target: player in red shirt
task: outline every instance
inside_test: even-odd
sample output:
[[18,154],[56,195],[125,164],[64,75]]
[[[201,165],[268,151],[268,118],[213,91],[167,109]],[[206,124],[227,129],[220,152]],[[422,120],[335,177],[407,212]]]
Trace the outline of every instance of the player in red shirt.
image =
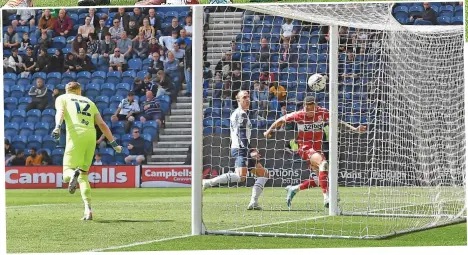
[[[329,204],[328,191],[328,163],[325,157],[321,151],[322,147],[323,128],[329,120],[329,113],[327,109],[316,105],[315,98],[311,96],[307,96],[304,100],[304,106],[303,110],[297,111],[286,115],[276,120],[264,134],[266,138],[271,137],[271,133],[278,127],[280,127],[289,122],[295,122],[298,127],[298,135],[296,141],[298,145],[297,154],[304,160],[309,161],[309,167],[316,173],[318,170],[318,176],[315,174],[309,179],[296,186],[289,186],[285,188],[288,192],[287,197],[287,204],[290,208],[293,197],[301,190],[307,189],[320,186],[324,197],[324,204],[327,208]],[[361,126],[355,127],[340,121],[339,123],[341,127],[352,131],[361,133],[366,131],[366,126]]]

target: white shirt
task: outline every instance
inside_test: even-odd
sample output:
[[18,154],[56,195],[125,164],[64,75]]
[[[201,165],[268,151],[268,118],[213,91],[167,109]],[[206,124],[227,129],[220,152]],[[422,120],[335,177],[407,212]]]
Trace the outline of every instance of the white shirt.
[[285,37],[290,37],[292,35],[294,27],[293,23],[289,24],[286,23],[282,25],[283,35]]
[[102,161],[97,162],[96,160],[93,164],[94,165],[103,165]]
[[173,51],[173,44],[179,39],[175,38],[175,39],[171,36],[161,36],[159,39],[159,44],[166,47],[169,51]]
[[189,26],[185,25],[184,28],[188,33],[192,34],[192,26]]
[[140,112],[140,107],[137,101],[135,99],[130,105],[130,103],[127,98],[124,98],[120,103],[118,107],[121,109],[119,113],[121,115],[127,115],[130,111],[136,113],[136,112]]
[[251,123],[248,115],[246,111],[239,107],[231,114],[230,121],[231,146],[231,148],[249,148],[251,133],[252,124]]
[[124,55],[121,53],[119,57],[117,57],[113,54],[110,55],[109,59],[109,63],[113,64],[117,64],[119,63],[123,64],[125,60]]

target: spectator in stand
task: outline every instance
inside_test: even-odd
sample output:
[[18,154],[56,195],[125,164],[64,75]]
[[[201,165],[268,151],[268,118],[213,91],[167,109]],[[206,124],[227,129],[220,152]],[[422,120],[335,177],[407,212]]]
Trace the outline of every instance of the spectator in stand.
[[95,70],[95,68],[92,62],[92,60],[87,54],[86,56],[86,52],[84,48],[80,48],[79,50],[79,54],[77,58],[78,65],[77,69],[78,73],[80,71],[86,71],[91,72]]
[[159,85],[158,90],[156,95],[157,99],[159,96],[166,95],[171,95],[173,88],[174,87],[173,82],[170,76],[165,73],[165,72],[161,70],[162,71],[158,71],[156,81],[157,81]]
[[115,42],[121,38],[121,35],[124,30],[120,25],[120,23],[119,19],[114,18],[113,22],[113,26],[109,29],[109,33],[111,34],[111,39],[115,41]]
[[24,70],[24,64],[21,56],[19,55],[18,54],[18,49],[16,48],[12,48],[11,50],[12,54],[8,59],[8,63],[7,72],[10,72],[18,74],[22,73]]
[[43,150],[42,150],[40,154],[42,156],[42,160],[41,165],[52,165],[52,160],[50,156],[48,155],[47,151]]
[[28,94],[32,99],[31,103],[28,104],[26,108],[26,112],[27,112],[32,109],[38,109],[42,111],[45,109],[48,103],[47,88],[44,84],[44,80],[41,78],[37,78],[36,81],[36,85],[31,87]]
[[265,71],[262,72],[259,78],[260,82],[261,82],[267,85],[268,88],[275,80],[275,77],[273,73],[269,73],[271,72],[265,70]]
[[56,49],[55,54],[50,57],[50,63],[48,66],[48,72],[58,72],[62,73],[64,70],[64,57],[62,49]]
[[15,156],[16,155],[15,150],[6,137],[4,140],[4,146],[5,156],[6,162],[5,160],[5,165],[7,165],[9,161],[11,161]]
[[184,74],[186,82],[186,96],[188,96],[190,97],[192,93],[192,79],[191,75],[192,59],[192,49],[191,45],[187,47],[185,51],[184,68]]
[[128,31],[130,19],[130,16],[125,12],[125,8],[118,8],[118,12],[114,17],[114,19],[116,19],[120,21],[119,26],[123,28],[123,30]]
[[125,158],[125,162],[128,164],[135,160],[138,165],[141,165],[145,159],[145,153],[146,155],[145,147],[145,143],[144,139],[140,136],[140,131],[138,128],[134,128],[132,133],[133,137],[133,138],[127,146],[130,155]]
[[94,8],[90,8],[88,12],[88,16],[89,18],[90,16],[91,20],[90,24],[95,28],[97,28],[99,26],[99,22],[100,18],[99,17],[96,13],[96,9]]
[[177,35],[177,37],[180,36],[180,30],[183,29],[179,24],[178,20],[177,18],[173,18],[170,26],[165,29],[164,36],[171,36],[173,31],[176,31]]
[[24,51],[29,47],[31,46],[31,42],[30,41],[28,32],[23,34],[23,38],[20,42],[19,49],[20,51]]
[[145,75],[143,83],[145,88],[145,94],[143,95],[146,95],[146,91],[151,91],[154,93],[152,94],[157,94],[158,88],[158,84],[155,82],[151,80],[152,76],[151,74],[146,74],[148,75]]
[[[35,47],[36,47],[35,50],[36,52],[43,48],[46,49],[50,48],[52,44],[52,39],[46,36],[48,35],[45,32],[41,34],[41,36],[38,41]],[[40,54],[39,52],[38,54]]]
[[18,48],[20,44],[20,41],[19,36],[16,32],[12,26],[8,26],[7,31],[4,35],[3,39],[4,41],[4,47],[5,49]]
[[151,91],[147,91],[146,94],[146,100],[142,103],[141,108],[143,109],[143,113],[141,117],[140,116],[140,121],[143,125],[146,121],[155,120],[160,128],[163,125],[164,115],[160,107],[160,102],[154,95]]
[[132,42],[128,37],[127,39],[127,34],[124,30],[121,34],[121,38],[117,43],[117,47],[121,50],[124,57],[127,62],[131,57],[132,59],[132,50],[133,50],[132,46]]
[[88,39],[89,37],[89,39],[87,43],[87,55],[91,56],[92,59],[96,59],[97,60],[99,56],[99,49],[100,43],[97,39],[95,34],[89,34]]
[[154,27],[156,35],[160,36],[161,34],[161,21],[159,16],[158,16],[153,8],[150,8],[148,13],[149,13],[147,17],[151,26]]
[[109,56],[113,54],[116,47],[115,41],[111,40],[111,35],[108,31],[108,33],[106,33],[105,38],[103,41],[101,41],[99,49],[100,53],[99,57],[98,55],[99,61],[100,62],[104,62],[108,63],[109,61]]
[[208,61],[204,62],[203,77],[204,80],[211,80],[213,77],[212,70],[211,72],[210,65],[211,65],[210,62],[206,62]]
[[26,158],[26,162],[25,166],[38,166],[42,165],[42,155],[38,154],[40,155],[37,154],[37,149],[34,147],[33,147],[29,150],[29,154],[31,154]]
[[54,88],[52,92],[52,98],[53,100],[52,105],[55,105],[55,102],[58,97],[64,93],[60,92],[60,90],[56,88]]
[[139,29],[139,32],[143,32],[144,34],[144,38],[148,40],[149,39],[155,37],[156,31],[155,33],[155,28],[152,26],[151,25],[148,18],[144,18],[142,21],[142,25]]
[[119,48],[115,48],[114,50],[114,54],[111,54],[109,58],[109,71],[118,71],[122,73],[124,69],[124,66],[126,62],[123,53],[122,55]]
[[243,79],[241,71],[239,69],[235,69],[231,74],[230,76],[231,80],[232,98],[233,102],[237,102],[236,97],[236,96],[241,89],[243,89],[242,83]]
[[154,52],[151,57],[151,60],[150,64],[148,68],[148,72],[151,74],[152,74],[156,75],[159,70],[164,70],[164,63],[160,60],[160,56],[159,52]]
[[93,34],[95,32],[95,28],[94,27],[91,23],[91,17],[87,16],[85,19],[85,21],[84,25],[80,26],[77,33],[82,35],[82,36],[85,41],[89,39],[88,38],[89,34]]
[[232,69],[231,70],[232,62],[232,55],[231,51],[227,51],[223,56],[219,62],[217,64],[215,68],[215,75],[219,73],[221,77],[223,77],[230,73]]
[[47,52],[46,48],[41,48],[39,51],[39,55],[37,58],[35,70],[35,72],[47,72],[50,59],[48,55],[47,56]]
[[176,76],[180,77],[180,63],[178,59],[176,59],[174,53],[171,51],[170,50],[167,54],[167,61],[164,62],[164,71],[172,77]]
[[187,47],[191,45],[192,41],[190,37],[187,36],[187,31],[184,29],[183,28],[180,32],[180,36],[177,41],[178,44],[179,42],[179,46],[182,42],[186,42],[185,43]]
[[260,42],[260,49],[259,56],[258,58],[260,63],[270,62],[270,55],[271,57],[270,47],[267,39],[263,37]]
[[100,18],[102,19],[99,19],[99,23],[95,30],[95,34],[97,35],[97,40],[101,41],[105,40],[105,36],[109,33],[109,40],[111,36],[111,35],[109,32],[109,27],[106,26],[105,23],[106,22],[104,18]]
[[434,10],[430,7],[430,3],[428,2],[424,2],[423,7],[424,5],[424,10],[422,13],[412,16],[410,16],[410,22],[414,21],[414,25],[433,25],[437,24],[437,16]]
[[289,39],[285,39],[284,41],[283,39],[283,43],[279,53],[279,69],[281,70],[285,68],[289,67],[289,64],[294,62],[294,56],[296,55],[291,49],[290,45],[290,41]]
[[76,72],[77,70],[77,66],[78,64],[75,55],[71,53],[68,53],[64,62],[64,67],[65,72],[69,73],[70,72]]
[[150,42],[148,46],[149,50],[149,54],[151,57],[153,53],[157,52],[159,54],[162,49],[162,47],[160,46],[158,41],[157,38],[154,37],[150,39]]
[[173,49],[173,45],[176,41],[177,43],[178,36],[177,31],[172,31],[172,35],[170,36],[161,36],[159,39],[159,44],[164,47],[169,51],[172,51]]
[[137,27],[135,20],[134,21],[133,16],[130,20],[129,24],[129,28],[130,29],[126,30],[128,38],[133,41],[136,40],[137,37],[139,33],[139,27]]
[[18,9],[16,15],[16,19],[12,21],[12,26],[16,27],[17,26],[27,26],[31,27],[35,26],[35,17],[36,15],[35,10],[31,9]]
[[133,47],[132,45],[133,51],[133,52],[138,58],[143,59],[147,58],[148,56],[148,41],[144,38],[144,34],[142,33],[140,33],[137,38],[137,40],[133,41]]
[[23,59],[24,66],[23,67],[25,72],[31,73],[34,71],[36,64],[36,60],[34,56],[32,47],[31,46],[26,49],[26,54]]
[[134,8],[133,10],[133,14],[132,16],[134,19],[138,27],[142,26],[143,25],[143,21],[145,17],[145,16],[142,12],[140,8]]
[[135,95],[136,96],[140,97],[145,95],[146,93],[146,89],[145,85],[141,79],[137,77],[134,81],[133,88],[132,90]]
[[184,29],[186,30],[186,34],[188,37],[192,37],[192,16],[187,16],[185,19],[185,24]]
[[104,165],[104,163],[102,161],[102,157],[100,153],[96,153],[95,156],[95,161],[94,159],[93,165]]
[[55,35],[60,36],[68,37],[68,36],[71,30],[72,32],[73,27],[73,23],[70,17],[66,14],[66,10],[65,9],[61,9],[56,20],[54,25]]
[[[173,46],[173,50],[172,53],[173,53],[175,58],[183,65],[183,63],[185,56],[185,51],[184,49],[180,49],[180,47],[179,43],[175,42]],[[169,56],[169,53],[168,54]]]
[[279,103],[280,101],[280,103],[282,106],[284,101],[285,102],[287,94],[286,89],[277,82],[273,82],[273,86],[269,88],[271,98],[276,98]]
[[294,29],[293,20],[289,18],[287,18],[286,17],[285,22],[281,27],[281,33],[280,38],[281,36],[281,42],[285,40],[287,40],[293,43],[295,39],[296,32]]
[[123,99],[122,100],[117,109],[113,116],[112,114],[111,121],[114,122],[121,121],[125,121],[125,133],[128,133],[135,120],[136,115],[140,113],[140,108],[137,101],[135,101],[133,92],[129,92],[127,96],[127,98]]
[[254,90],[251,96],[252,98],[253,108],[258,110],[256,115],[264,119],[267,117],[268,102],[269,96],[269,91],[268,86],[264,85],[266,84],[256,81],[254,83]]
[[55,25],[55,19],[52,17],[49,9],[45,9],[43,13],[41,18],[40,18],[38,26],[35,33],[36,34],[36,38],[38,38],[42,35],[40,34],[45,32],[47,34],[48,38],[52,38]]
[[25,151],[20,149],[20,150],[17,151],[15,156],[9,161],[11,166],[24,166],[26,165],[26,161],[24,152]]
[[72,41],[71,45],[72,49],[71,52],[76,55],[80,54],[79,53],[79,49],[81,48],[85,49],[86,52],[87,48],[87,45],[83,38],[84,37],[80,34],[77,34],[73,41]]

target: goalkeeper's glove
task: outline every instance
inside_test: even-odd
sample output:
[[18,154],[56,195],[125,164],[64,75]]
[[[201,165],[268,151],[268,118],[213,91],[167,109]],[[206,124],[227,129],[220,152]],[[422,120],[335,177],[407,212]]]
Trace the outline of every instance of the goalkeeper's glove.
[[117,153],[121,153],[122,151],[122,146],[119,146],[115,141],[115,140],[111,142],[110,143],[110,144]]
[[61,127],[60,125],[56,125],[56,126],[52,132],[51,136],[55,139],[58,140],[59,140],[61,131]]

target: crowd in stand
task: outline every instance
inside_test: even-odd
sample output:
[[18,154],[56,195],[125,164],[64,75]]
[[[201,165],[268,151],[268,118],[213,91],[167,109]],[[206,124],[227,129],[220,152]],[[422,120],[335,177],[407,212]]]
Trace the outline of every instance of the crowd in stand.
[[[90,8],[84,16],[82,12],[78,20],[76,10],[56,9],[35,10],[29,9],[18,10],[14,16],[2,13],[11,19],[9,25],[4,27],[4,72],[16,74],[18,78],[31,78],[31,87],[25,87],[28,91],[26,95],[31,99],[25,110],[26,112],[36,109],[43,111],[54,106],[49,101],[51,93],[53,99],[64,93],[63,87],[58,84],[47,84],[46,75],[56,72],[64,74],[93,73],[100,70],[106,73],[119,72],[121,76],[127,71],[134,71],[135,73],[126,98],[122,99],[109,121],[113,123],[120,121],[125,123],[125,134],[131,133],[133,140],[127,144],[128,154],[124,162],[142,163],[148,150],[144,146],[144,140],[139,134],[141,130],[132,128],[136,122],[143,124],[148,121],[156,121],[159,127],[164,127],[164,116],[160,99],[166,96],[169,102],[175,100],[183,82],[188,86],[186,96],[191,96],[191,48],[192,22],[191,11],[185,12],[183,17],[163,18],[154,8],[110,9],[98,9]],[[25,151],[23,149],[8,153],[7,163],[14,165]],[[98,134],[97,149],[108,147],[101,134]],[[29,157],[33,157],[33,165],[41,164],[34,154],[31,149]],[[96,155],[97,161],[106,160],[100,155]],[[100,109],[102,114],[107,106]],[[5,146],[11,142],[6,139]],[[82,84],[83,89],[88,84]],[[83,93],[87,95],[86,88]]]

